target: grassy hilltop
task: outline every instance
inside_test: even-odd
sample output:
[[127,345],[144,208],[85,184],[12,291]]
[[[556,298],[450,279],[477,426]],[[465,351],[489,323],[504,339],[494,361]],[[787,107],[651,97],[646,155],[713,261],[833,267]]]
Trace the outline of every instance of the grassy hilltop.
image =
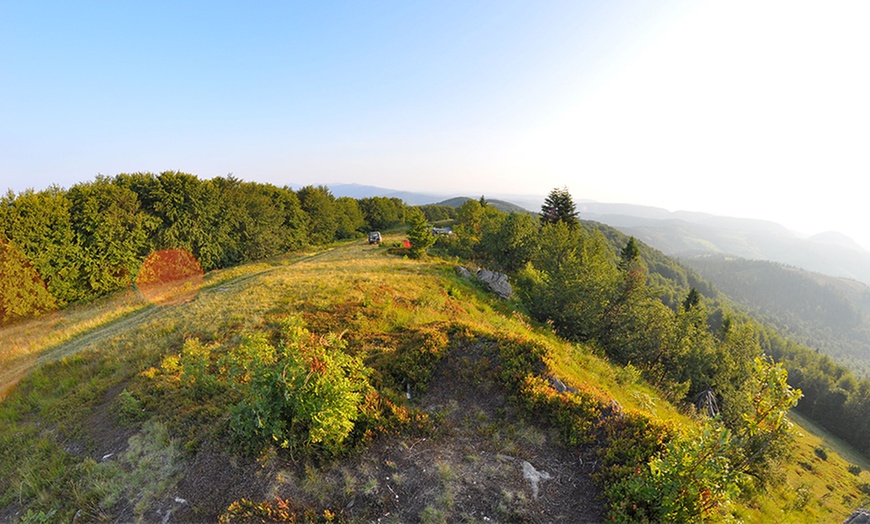
[[[634,509],[623,506],[618,494],[643,491],[632,481],[648,473],[650,457],[660,457],[677,435],[695,435],[704,430],[697,416],[673,406],[642,380],[636,368],[613,365],[592,348],[558,339],[550,327],[531,322],[517,302],[499,300],[474,283],[455,276],[452,264],[438,259],[416,261],[391,254],[388,248],[353,242],[316,252],[292,255],[208,273],[198,294],[188,302],[155,306],[130,291],[2,328],[0,431],[0,521],[37,522],[145,521],[442,522],[578,522],[629,521]],[[859,455],[845,462],[836,451],[849,452],[809,429],[800,431],[795,449],[767,491],[716,499],[718,487],[699,484],[691,467],[657,486],[677,491],[700,487],[705,521],[839,522],[867,499],[870,477]]]

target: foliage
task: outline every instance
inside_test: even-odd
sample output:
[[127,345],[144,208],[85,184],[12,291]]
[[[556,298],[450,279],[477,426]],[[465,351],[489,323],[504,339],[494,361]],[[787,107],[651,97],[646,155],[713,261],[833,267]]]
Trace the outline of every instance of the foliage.
[[553,224],[561,222],[566,224],[571,227],[576,227],[579,223],[578,214],[572,197],[566,188],[557,188],[550,191],[542,206],[540,216],[540,220],[542,224]]
[[394,378],[396,389],[400,390],[409,387],[419,390],[425,390],[429,383],[433,371],[447,350],[449,341],[447,334],[447,325],[437,323],[405,331],[399,333],[399,343],[383,367]]
[[337,221],[336,227],[335,238],[340,239],[346,239],[353,238],[359,235],[359,231],[363,230],[366,226],[366,222],[357,200],[347,197],[341,197],[335,200],[336,217]]
[[336,235],[338,214],[335,208],[335,198],[329,189],[325,186],[309,186],[301,187],[297,192],[301,207],[309,217],[308,228],[308,234],[311,244],[324,244],[334,239]]
[[359,200],[359,206],[362,213],[368,230],[387,230],[401,225],[405,220],[406,205],[399,198],[379,197],[364,198]]
[[59,307],[84,297],[86,292],[76,285],[80,280],[82,249],[77,243],[70,212],[71,204],[64,192],[57,186],[38,192],[29,189],[17,195],[10,191],[0,199],[0,236],[17,249],[45,283],[47,289]]
[[508,214],[500,213],[489,213],[484,216],[480,226],[480,237],[479,242],[474,249],[474,253],[490,267],[503,272],[514,273],[523,268],[531,258],[537,246],[538,227],[533,217],[529,214],[513,213]]
[[595,338],[613,298],[613,292],[619,279],[619,275],[609,246],[601,234],[588,234],[562,221],[542,227],[539,236],[539,245],[545,247],[536,251],[531,261],[518,276],[517,293],[532,315],[539,320],[551,322],[560,335],[573,340],[586,341]]
[[141,260],[148,252],[148,239],[155,226],[155,220],[141,210],[137,195],[130,189],[114,184],[107,177],[99,177],[94,182],[75,185],[68,191],[67,196],[71,202],[70,215],[71,224],[82,252],[81,286],[86,296],[93,297],[130,286]]
[[744,482],[743,476],[733,465],[729,454],[733,451],[729,429],[708,422],[685,435],[681,435],[671,439],[663,450],[653,456],[646,467],[638,467],[633,476],[626,477],[607,488],[609,498],[620,501],[613,509],[612,517],[619,522],[701,522],[716,512],[720,512],[740,494],[741,486]]
[[[225,359],[224,364],[233,370],[233,383],[242,390],[242,401],[233,408],[231,426],[238,440],[256,447],[269,443],[296,451],[304,451],[317,447],[329,453],[338,453],[360,415],[361,404],[371,387],[368,382],[366,369],[360,361],[344,352],[344,342],[334,334],[317,340],[295,321],[291,320],[284,324],[282,345],[275,349],[261,339],[255,338],[242,347],[240,352]],[[194,377],[208,376],[194,370]]]
[[409,208],[405,215],[410,227],[408,231],[408,236],[411,246],[409,252],[412,258],[420,258],[424,256],[429,248],[434,244],[436,239],[432,233],[431,228],[422,212],[416,208]]
[[0,325],[7,323],[14,320],[24,318],[52,310],[56,304],[55,298],[49,293],[44,282],[21,254],[10,243],[0,242]]
[[560,431],[562,439],[567,445],[574,446],[593,443],[596,439],[595,429],[602,411],[602,403],[593,396],[579,392],[558,392],[543,378],[528,374],[518,393],[522,398],[528,411],[544,417],[555,427]]
[[257,503],[244,499],[233,502],[220,517],[218,522],[222,524],[257,522],[266,523],[285,523],[313,524],[340,523],[346,521],[329,510],[318,513],[311,509],[302,506],[291,500],[286,500],[279,497],[273,502],[261,502]]
[[739,444],[744,457],[738,468],[764,481],[767,479],[770,468],[788,454],[792,438],[792,425],[786,417],[790,409],[797,405],[802,393],[787,384],[787,372],[782,366],[764,358],[756,357],[753,362],[750,377],[744,391],[750,409],[743,416],[742,423],[737,425],[735,432],[735,439]]
[[456,208],[446,205],[429,204],[420,206],[419,206],[429,222],[434,223],[442,221],[455,219],[457,215]]

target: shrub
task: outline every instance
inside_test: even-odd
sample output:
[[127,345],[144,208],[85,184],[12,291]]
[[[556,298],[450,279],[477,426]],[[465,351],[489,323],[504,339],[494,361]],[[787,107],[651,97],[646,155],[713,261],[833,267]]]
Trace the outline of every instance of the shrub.
[[273,353],[267,353],[252,356],[248,382],[241,385],[245,392],[242,400],[232,410],[231,427],[239,441],[254,450],[270,442],[286,449],[311,451],[316,447],[332,455],[342,451],[342,444],[354,428],[354,423],[360,415],[361,406],[371,387],[367,378],[367,370],[360,360],[343,352],[345,344],[338,336],[330,335],[316,340],[296,323],[290,323],[284,333],[284,346]]
[[398,385],[406,384],[423,390],[427,387],[433,371],[443,356],[449,344],[449,338],[445,333],[447,326],[440,324],[427,325],[400,333],[401,341],[396,350],[386,365],[388,371]]
[[[636,465],[632,475],[619,474],[615,482],[606,486],[605,493],[612,502],[619,501],[611,504],[611,518],[618,522],[700,522],[727,506],[740,492],[740,487],[745,482],[744,474],[733,467],[730,456],[733,452],[729,430],[717,424],[709,423],[686,434],[670,439],[664,449],[652,456],[646,465]],[[634,458],[642,460],[643,450]],[[642,449],[650,449],[643,446],[637,446]]]
[[137,398],[125,388],[119,394],[116,401],[117,405],[118,416],[122,423],[128,424],[143,420],[145,415],[144,408],[141,401]]
[[860,475],[862,469],[859,465],[851,464],[850,464],[848,468],[848,471],[852,474],[856,476]]
[[292,501],[277,498],[275,502],[254,502],[243,499],[232,503],[219,518],[219,523],[223,524],[256,522],[267,523],[273,522],[278,523],[319,524],[324,523],[340,523],[346,520],[329,510],[318,513],[311,509],[300,506]]
[[528,375],[519,391],[529,412],[538,414],[549,420],[559,431],[564,442],[572,446],[591,443],[595,441],[595,431],[601,412],[601,406],[599,401],[587,394],[576,392],[558,392],[550,386],[547,380],[533,375]]

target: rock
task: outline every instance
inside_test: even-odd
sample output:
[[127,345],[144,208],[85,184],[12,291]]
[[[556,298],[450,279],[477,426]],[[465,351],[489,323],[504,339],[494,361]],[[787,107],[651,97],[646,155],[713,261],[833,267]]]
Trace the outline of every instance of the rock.
[[571,393],[578,393],[577,389],[566,385],[561,380],[557,378],[552,376],[547,377],[548,382],[553,389],[560,393],[570,392]]
[[472,278],[472,274],[469,270],[464,267],[460,266],[455,266],[455,271],[459,277],[466,279],[470,279]]
[[512,288],[509,283],[507,275],[483,269],[479,269],[476,274],[477,278],[486,284],[488,288],[502,298],[507,299],[512,296]]
[[870,524],[870,511],[862,508],[855,511],[843,524]]
[[528,461],[523,461],[523,477],[530,482],[533,498],[537,500],[539,492],[539,482],[543,480],[549,480],[553,477],[549,473],[536,470]]

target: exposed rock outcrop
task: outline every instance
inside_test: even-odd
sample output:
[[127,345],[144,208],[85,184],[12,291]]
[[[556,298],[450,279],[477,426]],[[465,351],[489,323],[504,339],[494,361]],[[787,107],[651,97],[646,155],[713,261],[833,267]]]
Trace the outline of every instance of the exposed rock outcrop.
[[508,277],[504,274],[483,269],[479,269],[476,274],[477,278],[486,284],[488,288],[500,297],[506,299],[510,298],[512,295],[512,288],[508,281]]
[[864,509],[863,508],[855,511],[843,524],[870,524],[870,510]]
[[473,275],[487,286],[488,289],[504,299],[509,299],[512,295],[512,288],[508,280],[507,275],[500,273],[480,268],[474,273],[462,266],[456,266],[455,270],[458,275],[463,278],[470,279]]
[[473,275],[472,274],[468,269],[462,266],[456,266],[455,271],[459,277],[466,279],[471,279]]

